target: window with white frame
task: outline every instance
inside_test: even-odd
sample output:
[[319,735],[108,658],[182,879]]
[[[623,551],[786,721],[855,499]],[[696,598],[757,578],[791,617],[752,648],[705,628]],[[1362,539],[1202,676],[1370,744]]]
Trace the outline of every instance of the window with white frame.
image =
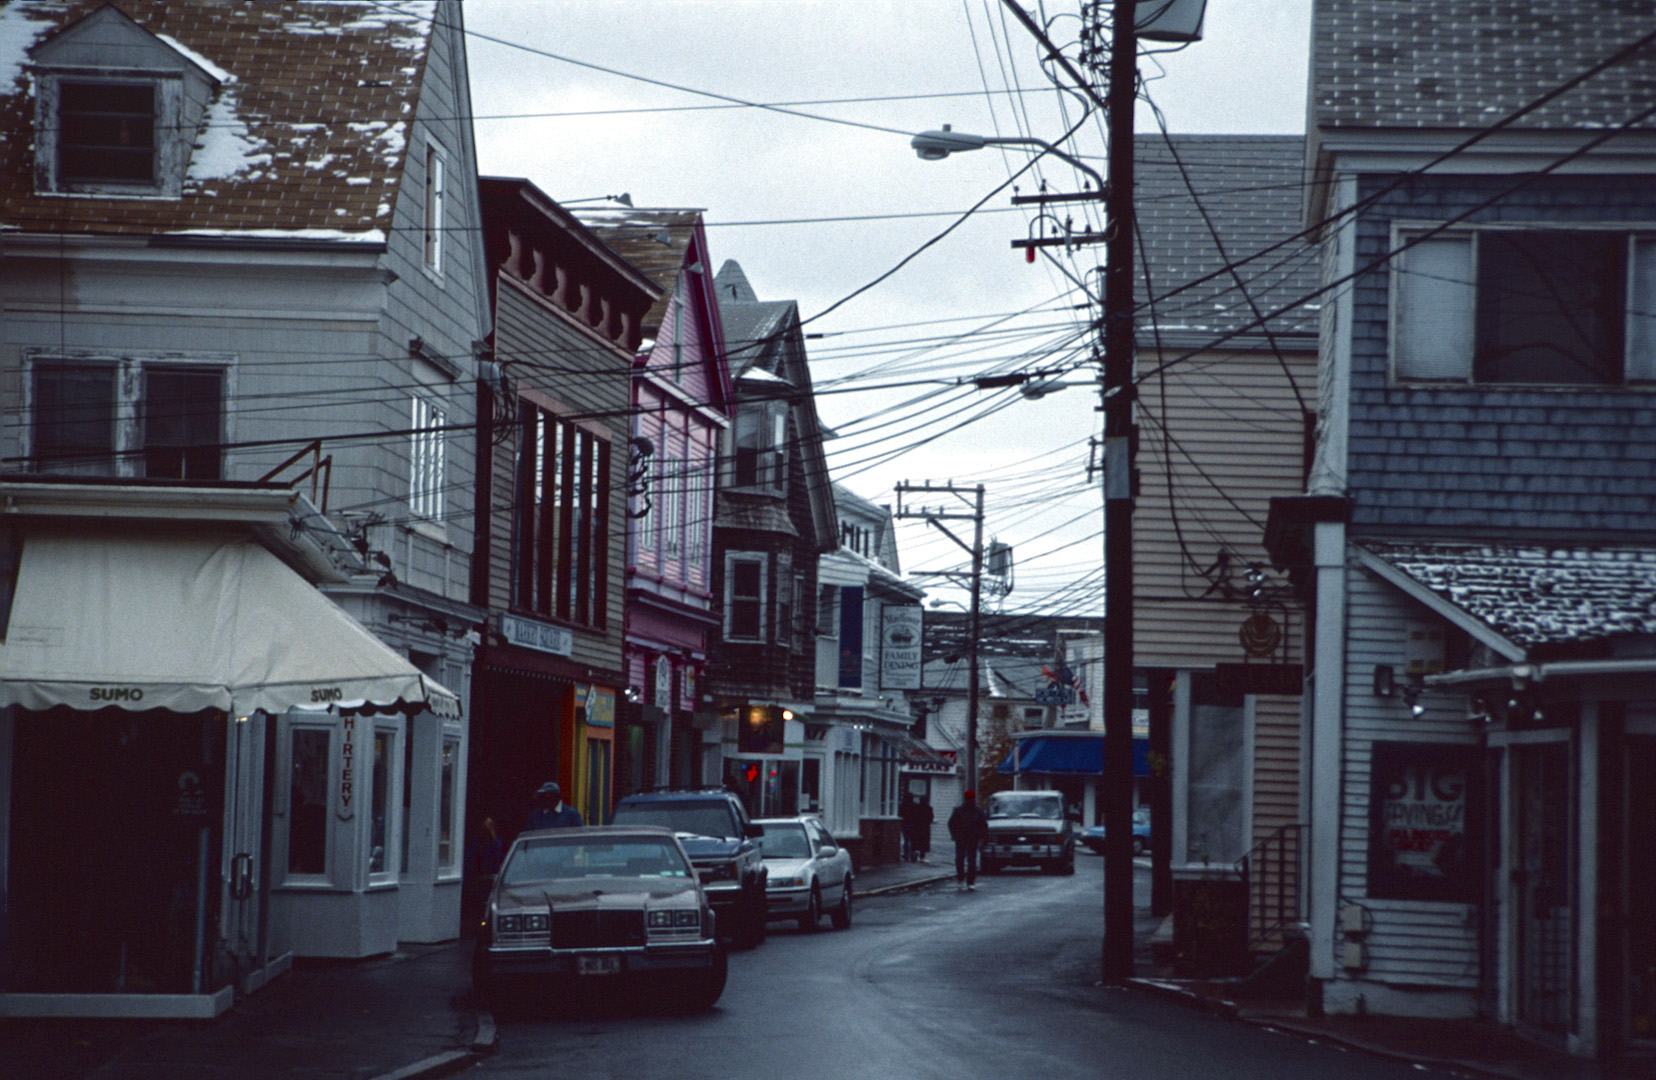
[[409,505],[412,516],[440,522],[443,516],[445,461],[444,436],[445,412],[435,404],[423,397],[417,395],[412,398],[410,449],[410,484]]
[[369,794],[369,840],[367,848],[367,868],[371,878],[394,877],[398,871],[396,852],[400,851],[398,840],[399,824],[395,810],[401,803],[394,790],[398,777],[397,732],[392,728],[377,727],[373,730],[371,772],[371,786]]
[[439,791],[438,828],[436,862],[439,876],[458,870],[461,851],[460,834],[461,806],[457,796],[461,759],[461,738],[456,735],[445,735],[442,741],[442,755],[439,765]]
[[690,444],[691,471],[686,478],[686,490],[688,510],[686,527],[688,572],[686,578],[693,583],[705,581],[704,564],[707,558],[712,524],[714,478],[710,448],[705,444],[693,438]]
[[29,380],[32,466],[41,472],[201,480],[221,480],[226,371],[221,364],[158,363],[134,358],[71,358],[44,356],[31,359]]
[[441,275],[443,270],[445,206],[446,197],[445,156],[441,148],[429,141],[426,145],[423,232],[424,236],[423,253],[425,267],[434,274]]
[[326,727],[303,727],[296,725],[289,729],[287,752],[288,775],[287,784],[286,876],[324,878],[328,872],[330,807],[329,803],[332,730]]
[[730,552],[725,555],[725,591],[724,636],[728,641],[761,642],[766,640],[765,612],[767,595],[766,581],[767,557],[761,553]]
[[683,451],[684,437],[676,432],[665,432],[664,437],[661,482],[658,488],[658,497],[662,503],[662,550],[664,559],[678,560],[683,550],[684,509],[686,456]]
[[[1615,229],[1491,227],[1443,233],[1421,239],[1395,259],[1392,280],[1392,366],[1397,380],[1502,385],[1614,386],[1656,381],[1656,236]],[[1400,229],[1400,242],[1420,235]]]

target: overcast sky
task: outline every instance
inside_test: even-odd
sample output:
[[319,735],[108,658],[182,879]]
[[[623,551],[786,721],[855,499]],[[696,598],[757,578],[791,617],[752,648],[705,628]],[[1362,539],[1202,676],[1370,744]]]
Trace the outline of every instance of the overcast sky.
[[[910,134],[950,123],[957,131],[1055,140],[1080,123],[1066,149],[1105,168],[1102,118],[1083,116],[1074,97],[1058,93],[1039,66],[1039,46],[1002,6],[988,0],[468,0],[465,7],[481,170],[526,178],[565,202],[628,192],[637,206],[704,208],[714,263],[736,259],[763,300],[796,299],[807,321],[891,269],[1002,184],[1029,157],[993,149],[923,163],[907,145]],[[1016,547],[1016,589],[1002,607],[1088,615],[1100,613],[1101,500],[1085,475],[1088,438],[1097,431],[1096,393],[1086,385],[1036,401],[949,385],[985,372],[1070,366],[1087,359],[1084,297],[1059,271],[1008,247],[1035,227],[1006,191],[886,280],[807,325],[819,412],[839,436],[828,444],[834,479],[875,502],[890,503],[896,481],[946,481],[987,487],[986,533]],[[1180,51],[1140,60],[1149,95],[1178,133],[1302,133],[1310,0],[1209,0],[1204,39]],[[960,567],[964,554],[939,535],[916,525],[902,530],[904,570]],[[1072,58],[1078,56],[1079,0],[1045,5],[1047,33]],[[1052,191],[1075,191],[1081,175],[1049,157],[1036,167]],[[1084,280],[1103,252],[1080,250],[1065,265]],[[708,94],[788,107],[811,117],[727,104]],[[1156,130],[1149,107],[1140,105],[1138,131]],[[1018,181],[1025,193],[1039,186],[1034,170]]]

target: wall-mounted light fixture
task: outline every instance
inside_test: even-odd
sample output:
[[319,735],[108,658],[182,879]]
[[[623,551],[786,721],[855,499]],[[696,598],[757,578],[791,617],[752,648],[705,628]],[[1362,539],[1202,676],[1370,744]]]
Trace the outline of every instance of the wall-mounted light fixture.
[[1396,689],[1394,668],[1390,665],[1376,665],[1373,671],[1373,696],[1387,698],[1394,696]]

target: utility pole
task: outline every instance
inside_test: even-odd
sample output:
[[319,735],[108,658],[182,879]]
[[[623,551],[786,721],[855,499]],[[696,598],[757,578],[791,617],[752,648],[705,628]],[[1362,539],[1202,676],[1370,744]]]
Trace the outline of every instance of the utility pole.
[[1134,113],[1136,94],[1136,0],[1115,0],[1108,77],[1107,232],[1103,306],[1103,365],[1105,549],[1104,696],[1104,819],[1106,828],[1104,922],[1101,972],[1105,984],[1121,984],[1133,974],[1133,872],[1131,846],[1134,589],[1132,528],[1135,433],[1133,371]]
[[[921,518],[941,532],[972,557],[972,568],[968,576],[953,571],[915,572],[918,576],[934,576],[955,579],[965,576],[969,579],[970,597],[967,652],[968,672],[967,688],[966,753],[963,788],[970,790],[977,786],[977,773],[979,674],[978,669],[983,559],[984,488],[980,483],[973,490],[952,485],[915,485],[904,482],[895,487],[898,504],[893,516],[897,518]],[[944,494],[964,505],[972,505],[972,511],[952,510],[946,505],[935,507],[904,507],[903,496],[916,494]],[[942,523],[948,520],[973,520],[974,537],[970,546]],[[975,493],[974,501],[967,503],[968,491]]]

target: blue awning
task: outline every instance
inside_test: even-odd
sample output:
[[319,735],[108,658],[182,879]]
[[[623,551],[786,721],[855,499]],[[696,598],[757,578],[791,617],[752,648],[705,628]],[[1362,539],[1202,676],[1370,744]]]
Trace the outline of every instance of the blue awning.
[[[1104,760],[1104,735],[1100,734],[1080,737],[1034,736],[1020,740],[1016,753],[1020,756],[1014,769],[1013,754],[1009,753],[998,769],[1001,774],[1026,773],[1102,776]],[[1132,771],[1135,778],[1148,778],[1148,738],[1134,738],[1132,752]]]

